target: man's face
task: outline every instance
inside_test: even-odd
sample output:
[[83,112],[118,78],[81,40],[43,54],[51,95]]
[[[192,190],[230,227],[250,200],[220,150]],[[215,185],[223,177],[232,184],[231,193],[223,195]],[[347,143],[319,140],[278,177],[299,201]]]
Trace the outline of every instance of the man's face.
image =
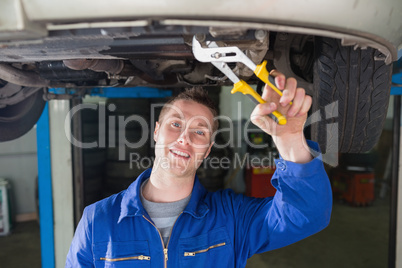
[[198,168],[202,163],[203,159],[207,157],[213,144],[211,140],[213,121],[214,119],[211,111],[205,106],[194,101],[182,100],[178,100],[171,104],[163,116],[161,122],[157,122],[155,127],[154,138],[156,143],[155,156],[156,154],[155,164],[166,171],[177,176],[193,176]]

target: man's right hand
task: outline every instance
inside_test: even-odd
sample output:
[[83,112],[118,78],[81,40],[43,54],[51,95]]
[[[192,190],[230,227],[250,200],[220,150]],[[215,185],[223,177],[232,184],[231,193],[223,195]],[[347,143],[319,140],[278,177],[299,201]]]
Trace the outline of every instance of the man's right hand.
[[[278,89],[282,91],[283,97],[278,94],[266,84],[262,97],[267,102],[263,104],[258,104],[253,111],[251,115],[251,121],[269,135],[271,135],[277,147],[279,152],[284,159],[295,162],[304,163],[310,161],[312,157],[307,147],[303,132],[305,122],[306,122],[308,112],[312,104],[312,98],[306,94],[305,89],[297,87],[297,82],[295,78],[287,78],[280,72],[273,70],[270,74],[275,77],[275,81]],[[267,115],[276,110],[286,116],[287,120],[287,124],[283,125],[279,125]]]

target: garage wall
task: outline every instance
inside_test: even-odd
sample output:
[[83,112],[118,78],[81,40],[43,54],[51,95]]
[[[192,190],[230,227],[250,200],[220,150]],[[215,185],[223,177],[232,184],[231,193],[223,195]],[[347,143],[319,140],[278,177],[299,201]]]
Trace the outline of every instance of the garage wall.
[[[233,144],[231,147],[233,153],[239,155],[240,160],[246,154],[247,148],[246,144],[244,141],[244,129],[246,125],[248,127],[253,125],[250,120],[250,116],[256,104],[250,100],[247,96],[239,92],[231,95],[231,89],[234,87],[226,86],[221,88],[220,99],[220,114],[224,117],[220,121],[220,126],[225,129],[231,129],[232,133],[230,135],[228,131],[222,132],[222,134],[226,140],[233,140]],[[236,170],[232,167],[233,169],[229,171],[229,177],[234,177],[225,182],[225,187],[230,188],[239,193],[243,193],[246,191],[246,187],[244,177],[244,169]]]
[[12,210],[17,219],[32,219],[36,210],[35,192],[36,184],[36,178],[38,173],[37,164],[36,128],[34,128],[22,137],[12,141],[0,143],[0,177],[5,178],[10,182],[11,186]]
[[256,105],[245,95],[239,92],[231,95],[231,89],[234,87],[223,86],[221,91],[220,98],[220,114],[230,117],[234,121],[238,121],[243,119],[248,120],[252,112]]

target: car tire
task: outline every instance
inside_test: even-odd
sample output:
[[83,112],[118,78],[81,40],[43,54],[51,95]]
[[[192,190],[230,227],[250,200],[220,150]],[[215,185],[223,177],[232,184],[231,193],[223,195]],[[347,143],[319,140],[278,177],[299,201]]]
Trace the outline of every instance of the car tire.
[[[93,148],[82,148],[82,159],[83,191],[84,194],[83,199],[83,203],[84,207],[89,205],[103,198],[102,194],[104,179],[104,169],[106,162],[106,149],[101,147],[97,147]],[[106,135],[104,131],[101,131],[106,127],[100,127],[103,122],[99,119],[99,110],[83,109],[81,112],[81,128],[82,142],[86,143],[95,142],[99,144],[101,140],[106,140]]]
[[390,92],[392,70],[392,66],[384,63],[384,56],[378,51],[372,48],[361,49],[342,45],[340,40],[321,37],[317,37],[315,41],[315,55],[314,76],[313,115],[320,114],[320,118],[311,124],[311,137],[320,144],[320,148],[324,152],[359,153],[371,150],[379,140],[387,112]]
[[24,100],[13,105],[10,105],[0,109],[0,142],[10,141],[20,137],[27,133],[36,123],[40,117],[42,113],[45,106],[46,102],[43,98],[43,92],[40,90],[32,95],[24,99]]

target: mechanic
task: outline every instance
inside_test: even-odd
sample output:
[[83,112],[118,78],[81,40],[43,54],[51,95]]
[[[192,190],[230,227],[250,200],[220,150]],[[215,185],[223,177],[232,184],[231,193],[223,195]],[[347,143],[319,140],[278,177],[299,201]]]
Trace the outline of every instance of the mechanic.
[[[164,106],[155,127],[154,138],[156,144],[153,168],[145,171],[126,190],[86,207],[74,237],[67,258],[66,267],[190,267],[244,267],[248,258],[255,254],[285,246],[307,237],[323,229],[329,224],[332,202],[330,184],[320,156],[313,158],[309,148],[318,151],[318,145],[304,138],[303,129],[312,101],[303,88],[298,88],[296,80],[274,71],[275,81],[279,89],[283,90],[282,98],[266,85],[262,96],[268,103],[257,105],[251,116],[251,121],[272,137],[282,158],[275,160],[277,168],[271,182],[277,191],[273,198],[254,198],[235,193],[228,189],[212,193],[207,192],[200,183],[195,174],[203,159],[207,157],[213,144],[213,133],[218,128],[214,119],[217,114],[205,90],[192,89],[185,91]],[[279,127],[268,115],[275,110],[287,115],[288,123]]]

